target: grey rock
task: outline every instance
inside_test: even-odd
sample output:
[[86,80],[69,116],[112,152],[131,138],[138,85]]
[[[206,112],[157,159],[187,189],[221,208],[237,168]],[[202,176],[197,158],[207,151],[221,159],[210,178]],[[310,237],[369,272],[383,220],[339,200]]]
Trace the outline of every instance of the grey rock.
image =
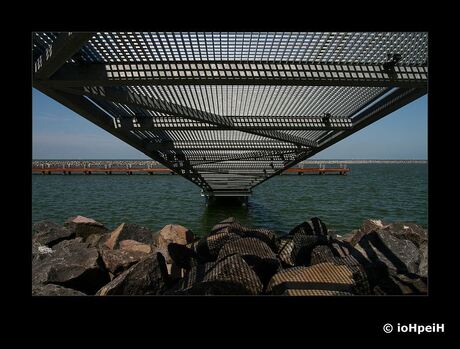
[[201,259],[197,252],[195,251],[194,246],[195,242],[187,245],[172,243],[168,245],[168,253],[174,263],[179,267],[186,270],[190,270],[194,266],[200,263],[204,263],[205,261]]
[[202,260],[209,261],[215,261],[217,258],[220,250],[226,243],[231,241],[237,239],[241,238],[241,236],[233,232],[228,231],[228,227],[213,234],[209,234],[201,239],[196,243],[196,248],[195,250]]
[[160,253],[154,253],[148,255],[143,259],[115,278],[110,282],[101,288],[96,294],[102,296],[107,295],[156,295],[161,294],[168,288],[168,274],[164,258]]
[[85,241],[89,247],[95,247],[97,248],[100,244],[101,239],[108,234],[98,234],[94,233],[90,235],[85,239]]
[[71,239],[75,237],[75,233],[66,228],[48,220],[46,220],[35,223],[32,228],[33,234],[32,238],[32,242],[36,243],[50,247],[64,240]]
[[230,241],[223,246],[218,255],[218,261],[236,253],[243,258],[243,259],[255,272],[264,285],[266,285],[272,276],[281,268],[281,264],[274,253],[266,243],[256,238],[251,237],[249,238],[242,238]]
[[143,258],[147,255],[145,252],[133,251],[122,250],[118,250],[102,249],[100,253],[106,269],[115,276],[130,268],[133,265],[139,262]]
[[382,230],[372,231],[361,238],[359,242],[354,247],[356,248],[350,253],[358,259],[362,259],[363,257],[369,261],[379,263],[377,262],[383,263],[390,269],[398,271],[400,273],[415,273],[418,271],[419,259],[419,249],[410,241],[397,238],[393,236],[391,232],[381,229]]
[[391,223],[387,225],[384,229],[391,232],[393,236],[402,239],[408,240],[414,243],[418,247],[428,240],[428,234],[427,230],[416,224],[411,222],[394,222],[396,223]]
[[278,247],[277,256],[284,266],[289,267],[290,267],[294,266],[294,262],[291,256],[294,248],[293,236],[287,235],[286,236],[282,236],[278,241]]
[[32,259],[34,262],[40,260],[41,260],[52,255],[54,251],[50,248],[44,245],[42,245],[36,242],[32,242]]
[[419,249],[420,253],[419,267],[418,270],[417,274],[424,277],[428,277],[428,242],[426,241],[421,244]]
[[217,261],[198,265],[192,268],[185,276],[178,286],[168,291],[167,294],[184,295],[255,295],[260,294],[263,290],[263,285],[257,275],[249,265],[237,254],[233,254]]
[[364,221],[359,229],[353,231],[345,237],[342,240],[349,243],[353,246],[355,246],[361,239],[363,237],[370,232],[384,228],[388,225],[387,223],[382,221],[383,220],[372,219],[368,219]]
[[32,290],[32,296],[86,296],[86,294],[76,290],[68,288],[63,287],[58,285],[50,284],[36,284],[38,285],[33,285]]
[[262,228],[248,228],[244,230],[244,231],[241,235],[242,237],[249,238],[255,238],[263,242],[269,246],[272,250],[272,251],[276,253],[279,247],[279,243],[277,234],[271,230]]
[[350,256],[350,251],[354,248],[350,244],[342,241],[335,241],[331,243],[326,245],[320,245],[313,248],[311,252],[310,265],[318,264],[324,262],[332,261],[338,258],[344,258]]
[[326,245],[322,245],[324,246],[318,246],[312,249],[311,254],[310,261],[310,265],[313,265],[332,261],[336,257],[330,247]]
[[329,243],[329,237],[326,235],[307,235],[298,231],[297,233],[280,238],[280,247],[278,251],[278,258],[283,262],[284,266],[290,267],[303,265],[304,266],[310,265],[311,253],[316,246],[325,245]]
[[42,260],[35,261],[32,265],[32,283],[36,285],[41,283],[46,284],[52,283],[77,290],[87,294],[93,294],[103,285],[109,281],[108,274],[102,266],[98,251],[94,248],[88,248],[86,244],[76,239],[74,240],[66,240],[54,246],[54,253],[50,256]]
[[292,229],[289,233],[289,235],[297,235],[299,234],[308,236],[313,235],[317,235],[328,236],[328,231],[326,226],[318,217],[314,217],[307,221],[306,221],[298,225]]
[[373,290],[375,295],[426,295],[428,292],[427,283],[427,279],[418,275],[411,273],[398,273],[392,270],[391,270],[386,278],[382,278]]

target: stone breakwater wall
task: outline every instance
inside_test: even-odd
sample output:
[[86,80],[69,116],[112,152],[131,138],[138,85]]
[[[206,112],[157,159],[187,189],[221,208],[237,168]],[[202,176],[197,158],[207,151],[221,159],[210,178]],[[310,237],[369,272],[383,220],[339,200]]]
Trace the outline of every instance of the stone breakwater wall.
[[278,236],[272,230],[244,226],[231,217],[217,224],[203,238],[196,238],[191,230],[179,225],[169,224],[157,232],[136,224],[123,223],[111,232],[101,223],[89,218],[77,216],[70,218],[62,225],[47,221],[36,222],[32,228],[32,294],[36,296],[45,295],[83,296],[88,295],[257,295],[313,296],[344,295],[400,295],[427,294],[428,260],[428,232],[416,224],[400,222],[393,223],[376,220],[365,220],[360,228],[343,238],[328,230],[326,224],[316,217],[299,224],[286,235]]

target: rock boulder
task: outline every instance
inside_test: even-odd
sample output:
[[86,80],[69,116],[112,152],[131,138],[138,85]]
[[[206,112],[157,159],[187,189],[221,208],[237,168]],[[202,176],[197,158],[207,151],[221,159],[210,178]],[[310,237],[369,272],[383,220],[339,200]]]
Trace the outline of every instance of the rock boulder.
[[358,268],[351,268],[347,265],[330,262],[326,262],[307,267],[296,267],[284,269],[273,276],[269,283],[267,290],[268,294],[280,295],[317,296],[362,294],[364,290],[368,289],[366,282],[366,278],[365,273]]
[[32,290],[32,296],[86,296],[86,294],[76,290],[68,288],[63,287],[58,285],[50,284],[36,284],[38,285],[33,285]]
[[132,251],[147,253],[147,254],[152,252],[152,249],[151,245],[142,243],[134,240],[123,240],[119,242],[119,247],[121,250]]
[[298,225],[292,229],[289,233],[289,235],[293,235],[300,234],[309,236],[312,235],[321,235],[326,236],[328,235],[328,231],[326,226],[318,217],[314,217],[309,220],[311,221],[306,221]]
[[236,253],[237,254],[242,257],[247,264],[252,267],[255,272],[264,285],[266,285],[272,276],[281,268],[281,264],[274,253],[266,243],[256,238],[251,237],[249,238],[242,238],[231,241],[224,245],[220,251],[218,257],[218,261]]
[[149,245],[153,244],[153,232],[149,229],[145,227],[135,224],[125,223],[121,223],[115,230],[110,233],[110,235],[104,244],[107,248],[112,249],[118,249],[120,241],[127,240],[133,240],[145,244]]
[[355,249],[351,252],[358,260],[364,258],[372,262],[381,262],[385,264],[387,268],[395,270],[400,273],[416,273],[418,270],[420,256],[419,255],[419,249],[410,241],[397,238],[393,236],[391,232],[381,229],[382,230],[372,231],[361,238],[358,243],[354,246]]
[[44,245],[40,245],[40,244],[36,242],[32,242],[32,258],[33,262],[41,260],[47,257],[52,255],[54,251],[50,248]]
[[64,240],[72,239],[76,236],[74,232],[66,228],[48,220],[46,220],[35,223],[32,228],[33,232],[32,241],[33,242],[50,247]]
[[101,249],[101,256],[104,263],[106,269],[115,276],[128,269],[133,265],[139,262],[143,258],[147,255],[145,252],[135,251],[119,250]]
[[354,246],[358,243],[361,238],[370,232],[373,231],[385,228],[388,224],[382,221],[383,220],[371,219],[366,219],[362,224],[360,228],[356,230],[354,230],[347,236],[342,240],[346,242],[347,242]]
[[195,246],[195,250],[202,260],[209,261],[214,261],[216,260],[220,250],[225,244],[233,240],[241,238],[241,236],[232,232],[228,232],[225,227],[225,229],[213,234],[210,234],[202,238],[197,242]]
[[63,225],[67,228],[78,237],[82,237],[84,240],[88,237],[93,234],[104,234],[109,231],[102,223],[98,222],[93,219],[82,216],[76,216],[68,219]]
[[168,244],[168,253],[174,263],[179,267],[183,269],[188,270],[200,263],[205,263],[194,249],[193,242],[192,244],[184,245],[173,243]]
[[48,257],[33,263],[32,268],[32,283],[36,285],[39,284],[55,284],[74,289],[87,294],[93,294],[103,285],[109,281],[109,277],[103,266],[96,248],[88,248],[86,244],[78,240],[64,240],[53,247],[54,252]]
[[159,231],[158,238],[156,242],[156,245],[161,248],[166,247],[170,243],[174,243],[184,245],[193,242],[194,238],[193,233],[187,228],[183,226],[175,224],[168,224]]
[[237,254],[233,254],[217,261],[198,265],[190,270],[184,278],[179,284],[177,289],[170,290],[166,294],[189,295],[256,295],[261,293],[263,289],[263,285],[257,275],[247,263]]
[[391,223],[387,225],[384,229],[391,232],[393,236],[402,239],[411,241],[416,246],[419,248],[422,244],[428,240],[428,232],[420,226],[414,223],[410,222],[394,222],[396,223]]
[[428,242],[426,241],[421,244],[419,249],[420,255],[419,262],[419,266],[417,274],[423,277],[428,277]]
[[428,291],[427,290],[427,279],[418,275],[411,273],[398,273],[390,269],[390,273],[387,277],[380,280],[377,286],[374,287],[374,294],[379,295],[426,295]]
[[110,282],[101,288],[96,295],[156,295],[161,294],[167,289],[169,280],[166,266],[164,258],[160,253],[152,253],[115,278]]

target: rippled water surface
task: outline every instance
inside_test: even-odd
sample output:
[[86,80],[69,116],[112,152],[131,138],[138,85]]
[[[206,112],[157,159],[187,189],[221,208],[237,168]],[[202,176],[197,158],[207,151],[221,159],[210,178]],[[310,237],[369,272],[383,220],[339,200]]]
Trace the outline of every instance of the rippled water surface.
[[286,175],[275,177],[255,188],[247,207],[206,206],[204,198],[200,195],[201,189],[179,176],[163,175],[110,175],[70,175],[32,176],[32,222],[49,219],[62,224],[69,216],[82,215],[93,218],[112,228],[123,222],[139,223],[157,231],[170,222],[190,227],[197,235],[205,234],[217,222],[230,216],[238,218],[243,224],[271,228],[280,233],[287,232],[296,225],[314,216],[320,217],[330,229],[334,229],[340,234],[346,234],[359,226],[365,218],[376,218],[393,221],[412,221],[427,227],[427,164],[356,164],[348,166],[352,169],[348,176],[325,175]]

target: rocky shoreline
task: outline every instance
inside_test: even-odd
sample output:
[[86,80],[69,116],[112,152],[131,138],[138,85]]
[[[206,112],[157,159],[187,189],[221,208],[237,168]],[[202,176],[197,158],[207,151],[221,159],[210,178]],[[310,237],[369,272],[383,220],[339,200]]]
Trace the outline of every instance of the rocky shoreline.
[[191,230],[179,225],[169,224],[157,232],[135,224],[123,223],[111,232],[101,223],[87,217],[77,216],[69,218],[63,225],[48,221],[36,222],[32,228],[32,295],[39,296],[132,295],[289,295],[307,296],[317,295],[427,295],[428,259],[428,232],[417,224],[399,222],[393,223],[376,220],[365,220],[360,228],[343,238],[328,230],[324,222],[315,217],[296,226],[287,235],[279,236],[269,229],[246,227],[233,218],[229,218],[215,225],[208,234],[197,239]]

